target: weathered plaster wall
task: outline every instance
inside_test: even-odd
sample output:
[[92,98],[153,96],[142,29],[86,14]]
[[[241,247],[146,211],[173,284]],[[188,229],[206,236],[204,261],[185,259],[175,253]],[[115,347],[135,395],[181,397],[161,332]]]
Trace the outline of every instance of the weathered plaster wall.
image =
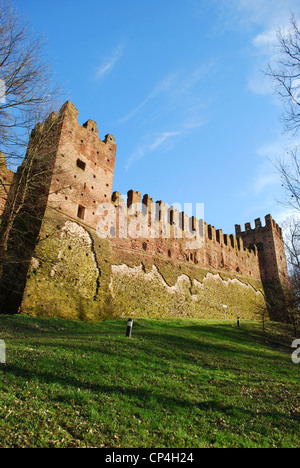
[[97,300],[100,273],[93,247],[93,240],[89,233],[80,225],[67,220],[59,230],[52,225],[43,226],[38,246],[32,260],[22,306],[22,310],[33,315],[60,316],[64,318],[81,319],[94,318],[94,304]]
[[224,318],[223,304],[227,305],[226,318],[235,318],[239,316],[245,318],[256,318],[264,303],[263,293],[237,279],[224,280],[218,273],[206,273],[201,283],[199,281],[179,272],[175,283],[170,286],[154,264],[149,273],[145,272],[143,266],[130,268],[126,265],[113,266],[110,287],[115,307],[124,316],[177,317]]
[[115,250],[108,239],[100,239],[94,231],[63,217],[56,217],[52,215],[44,220],[40,238],[29,273],[21,311],[36,316],[57,316],[65,318],[87,320],[97,320],[109,317],[179,317],[224,318],[223,304],[227,305],[226,318],[234,318],[238,315],[244,318],[257,318],[264,306],[263,286],[259,280],[226,272],[209,270],[193,264],[185,264],[161,257]]

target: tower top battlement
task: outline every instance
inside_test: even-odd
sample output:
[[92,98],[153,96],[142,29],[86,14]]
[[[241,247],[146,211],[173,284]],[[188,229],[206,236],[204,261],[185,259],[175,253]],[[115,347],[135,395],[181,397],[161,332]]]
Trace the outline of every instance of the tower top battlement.
[[235,230],[237,238],[238,237],[242,235],[253,235],[254,232],[260,232],[263,230],[269,231],[272,230],[278,234],[281,239],[283,238],[282,235],[282,229],[275,221],[270,214],[269,214],[265,216],[265,226],[263,226],[260,218],[255,219],[254,224],[254,228],[252,228],[251,222],[245,223],[245,230],[243,231],[242,232],[241,225],[235,225]]
[[246,223],[244,232],[239,224],[235,226],[236,236],[242,239],[246,247],[250,248],[255,245],[257,247],[262,278],[267,281],[279,280],[280,282],[284,283],[288,281],[288,274],[282,231],[280,227],[275,221],[269,213],[265,218],[265,226],[262,226],[260,217],[256,219],[254,228],[252,228],[251,223]]

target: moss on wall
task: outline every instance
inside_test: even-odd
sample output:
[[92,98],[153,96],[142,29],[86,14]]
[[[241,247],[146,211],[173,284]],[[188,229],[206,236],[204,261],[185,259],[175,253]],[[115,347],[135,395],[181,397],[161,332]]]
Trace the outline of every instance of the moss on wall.
[[166,317],[175,317],[224,318],[224,310],[223,305],[227,305],[226,318],[235,318],[239,316],[245,319],[257,319],[261,313],[265,312],[265,304],[263,294],[252,287],[236,279],[223,280],[219,274],[207,274],[201,282],[192,279],[185,274],[179,274],[175,283],[171,286],[165,282],[164,278],[155,266],[150,273],[146,273],[142,267],[129,268],[125,266],[113,266],[112,279],[110,287],[115,308],[121,316]]
[[95,317],[100,273],[93,249],[93,242],[91,236],[84,228],[73,222],[67,221],[62,227],[47,223],[43,224],[39,243],[36,249],[35,255],[32,260],[23,299],[22,310],[34,315],[60,316],[64,318],[81,319],[91,319]]
[[153,257],[136,252],[122,250],[112,247],[107,239],[100,239],[96,233],[75,222],[51,213],[44,221],[40,237],[28,276],[22,306],[22,312],[35,316],[58,316],[64,318],[84,320],[97,320],[114,316],[153,317],[175,317],[224,318],[223,304],[227,304],[226,317],[256,318],[264,309],[265,304],[261,282],[239,275],[233,275],[227,272],[212,272],[193,264],[182,264],[159,257]]

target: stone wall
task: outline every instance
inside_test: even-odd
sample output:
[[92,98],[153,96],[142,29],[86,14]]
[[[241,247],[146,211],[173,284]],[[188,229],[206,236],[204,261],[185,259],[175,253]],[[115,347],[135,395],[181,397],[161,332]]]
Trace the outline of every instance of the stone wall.
[[[87,229],[78,223],[56,215],[48,211],[42,228],[39,242],[29,270],[22,306],[22,312],[35,316],[57,316],[65,318],[87,320],[99,320],[109,317],[179,317],[224,318],[225,311],[227,318],[258,318],[265,310],[263,288],[261,280],[224,271],[204,268],[192,263],[184,263],[157,255],[144,255],[140,251],[116,250],[110,239],[100,239],[95,230]],[[227,306],[226,312],[222,305]]]
[[240,225],[236,225],[236,236],[242,240],[246,248],[256,248],[258,256],[261,277],[263,281],[277,281],[280,283],[285,284],[288,280],[288,274],[285,250],[283,241],[282,230],[269,214],[265,217],[265,226],[262,226],[261,220],[260,218],[256,219],[254,228],[252,228],[251,223],[245,223],[245,231],[242,231]]

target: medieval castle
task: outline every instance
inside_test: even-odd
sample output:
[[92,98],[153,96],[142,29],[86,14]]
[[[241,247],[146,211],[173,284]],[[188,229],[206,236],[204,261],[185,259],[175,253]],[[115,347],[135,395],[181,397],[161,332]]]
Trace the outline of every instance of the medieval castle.
[[0,161],[0,208],[2,216],[0,254],[0,313],[27,313],[32,315],[57,316],[74,319],[95,320],[111,316],[195,317],[216,318],[233,317],[256,318],[267,310],[266,288],[271,284],[279,288],[289,280],[281,229],[268,214],[264,226],[258,218],[253,228],[249,222],[242,231],[240,224],[235,226],[235,236],[223,234],[222,230],[206,224],[203,219],[189,218],[182,212],[161,202],[155,202],[147,194],[142,198],[139,192],[129,191],[126,200],[113,190],[113,182],[116,153],[115,138],[108,133],[102,141],[99,137],[96,123],[90,120],[82,126],[78,122],[78,111],[71,102],[66,102],[59,112],[50,115],[44,125],[38,124],[32,132],[26,156],[16,173],[7,169],[4,156]]

